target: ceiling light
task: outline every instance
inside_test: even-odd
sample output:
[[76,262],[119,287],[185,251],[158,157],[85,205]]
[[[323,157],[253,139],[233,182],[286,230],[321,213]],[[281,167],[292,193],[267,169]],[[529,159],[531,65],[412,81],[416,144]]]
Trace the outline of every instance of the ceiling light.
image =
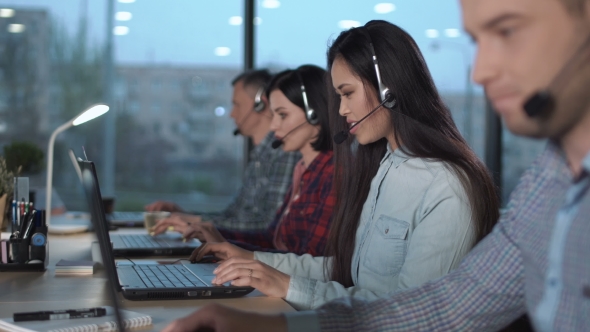
[[24,24],[9,24],[7,28],[7,31],[11,33],[21,33],[25,31],[26,27]]
[[15,13],[16,12],[12,9],[4,8],[0,8],[0,17],[5,18],[13,17]]
[[429,38],[438,38],[439,36],[439,31],[435,29],[427,29],[425,32],[426,36]]
[[220,106],[215,109],[215,114],[217,117],[221,117],[221,116],[225,115],[225,108],[224,108]]
[[237,26],[242,24],[243,22],[243,20],[241,16],[233,16],[229,18],[229,24],[232,25]]
[[232,50],[228,47],[217,47],[216,49],[215,47],[214,54],[217,56],[226,56],[230,55],[231,51]]
[[113,29],[113,34],[116,35],[127,35],[129,32],[129,28],[125,26],[115,26]]
[[119,21],[128,21],[132,19],[132,13],[128,12],[117,12],[115,15],[115,19]]
[[263,8],[274,9],[279,8],[280,6],[280,2],[277,0],[263,0],[261,5],[262,5]]
[[374,11],[379,14],[386,14],[392,12],[396,10],[396,6],[392,3],[379,3],[374,6]]
[[460,30],[458,29],[453,28],[451,29],[445,29],[445,35],[450,38],[456,38],[460,36],[461,34]]
[[338,22],[338,27],[342,29],[348,29],[360,26],[362,24],[358,21],[352,20],[342,20]]

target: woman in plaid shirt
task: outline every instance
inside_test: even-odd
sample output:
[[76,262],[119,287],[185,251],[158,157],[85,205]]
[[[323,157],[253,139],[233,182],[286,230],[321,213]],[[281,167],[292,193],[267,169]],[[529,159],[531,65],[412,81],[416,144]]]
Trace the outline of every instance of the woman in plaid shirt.
[[[332,140],[330,134],[327,107],[327,92],[325,88],[326,70],[312,65],[305,65],[293,70],[287,70],[277,74],[270,82],[266,92],[273,114],[271,130],[275,132],[276,139],[272,148],[282,147],[284,151],[299,151],[303,157],[294,168],[292,185],[285,196],[283,205],[279,208],[273,221],[265,231],[237,231],[222,228],[208,222],[194,222],[183,231],[184,238],[194,237],[206,242],[222,242],[229,241],[238,246],[249,250],[282,253],[292,252],[300,255],[306,253],[316,256],[323,256],[335,202],[335,195],[332,189],[334,167],[333,163]],[[168,226],[159,224],[162,231]]]

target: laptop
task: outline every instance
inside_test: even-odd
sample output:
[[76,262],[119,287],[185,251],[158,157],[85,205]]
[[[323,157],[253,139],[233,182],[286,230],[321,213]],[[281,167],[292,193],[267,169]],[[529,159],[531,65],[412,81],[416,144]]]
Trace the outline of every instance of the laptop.
[[120,227],[143,227],[144,225],[143,211],[114,211],[111,213],[106,215],[107,219],[110,223],[112,225]]
[[[115,211],[106,214],[108,222],[112,225],[120,227],[144,227],[143,211],[134,211],[130,212],[126,211]],[[78,161],[82,161],[82,159],[77,157],[71,148],[68,153],[77,174],[81,179],[81,170],[78,164]]]
[[[201,242],[195,239],[183,241],[182,235],[178,233],[168,232],[155,236],[151,236],[147,234],[121,234],[113,235],[109,238],[113,245],[113,252],[115,256],[129,257],[170,256],[189,256],[195,249],[201,245]],[[98,187],[98,179],[95,166],[92,161],[84,160],[77,158],[71,152],[70,156],[80,177],[84,170],[88,170],[94,178]]]
[[222,285],[213,285],[211,281],[214,277],[213,271],[218,265],[213,263],[161,264],[139,264],[116,266],[111,250],[108,250],[111,239],[108,232],[99,186],[93,173],[87,168],[82,168],[82,182],[99,242],[106,271],[112,271],[118,287],[124,297],[129,300],[163,300],[186,299],[228,298],[241,297],[251,292],[254,288],[233,286],[229,283]]

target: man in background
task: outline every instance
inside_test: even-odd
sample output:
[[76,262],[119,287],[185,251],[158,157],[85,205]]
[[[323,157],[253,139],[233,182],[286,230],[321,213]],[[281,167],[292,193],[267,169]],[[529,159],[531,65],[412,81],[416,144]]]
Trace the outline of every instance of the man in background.
[[271,145],[274,140],[274,133],[269,130],[272,116],[264,89],[272,77],[268,70],[255,70],[242,73],[232,81],[233,91],[232,101],[233,107],[230,115],[235,121],[237,128],[234,134],[240,134],[251,139],[255,147],[250,153],[241,188],[234,200],[224,211],[218,213],[194,215],[185,214],[181,208],[173,202],[157,201],[146,206],[146,211],[165,211],[176,212],[171,217],[161,221],[174,227],[176,231],[182,232],[189,222],[210,221],[217,226],[232,230],[264,230],[271,223],[278,209],[282,203],[286,192],[291,183],[293,170],[296,162],[302,157],[296,152],[285,152],[281,149],[273,149]]

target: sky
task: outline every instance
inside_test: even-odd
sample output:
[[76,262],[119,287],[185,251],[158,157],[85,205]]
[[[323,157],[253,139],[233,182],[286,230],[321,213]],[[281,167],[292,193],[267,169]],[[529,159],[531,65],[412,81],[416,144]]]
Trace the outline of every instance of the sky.
[[[459,0],[257,0],[256,13],[256,62],[257,66],[295,67],[308,62],[325,67],[327,46],[344,28],[357,24],[363,24],[372,19],[383,19],[399,25],[414,37],[422,51],[437,85],[441,91],[463,92],[467,84],[467,68],[472,62],[474,47],[462,29]],[[114,21],[115,25],[128,28],[127,34],[114,36],[115,62],[122,64],[164,64],[174,66],[218,66],[242,68],[243,24],[233,25],[239,22],[243,14],[243,0],[136,0],[131,3],[120,2],[134,0],[114,0],[115,12],[126,12],[131,14],[131,19],[126,21]],[[88,17],[91,40],[97,43],[102,42],[107,33],[106,24],[107,0],[3,0],[0,8],[46,9],[53,19],[66,27],[73,33],[77,28],[79,17],[85,13]],[[390,12],[378,13],[379,9]],[[481,93],[481,89],[476,88],[476,93]]]

